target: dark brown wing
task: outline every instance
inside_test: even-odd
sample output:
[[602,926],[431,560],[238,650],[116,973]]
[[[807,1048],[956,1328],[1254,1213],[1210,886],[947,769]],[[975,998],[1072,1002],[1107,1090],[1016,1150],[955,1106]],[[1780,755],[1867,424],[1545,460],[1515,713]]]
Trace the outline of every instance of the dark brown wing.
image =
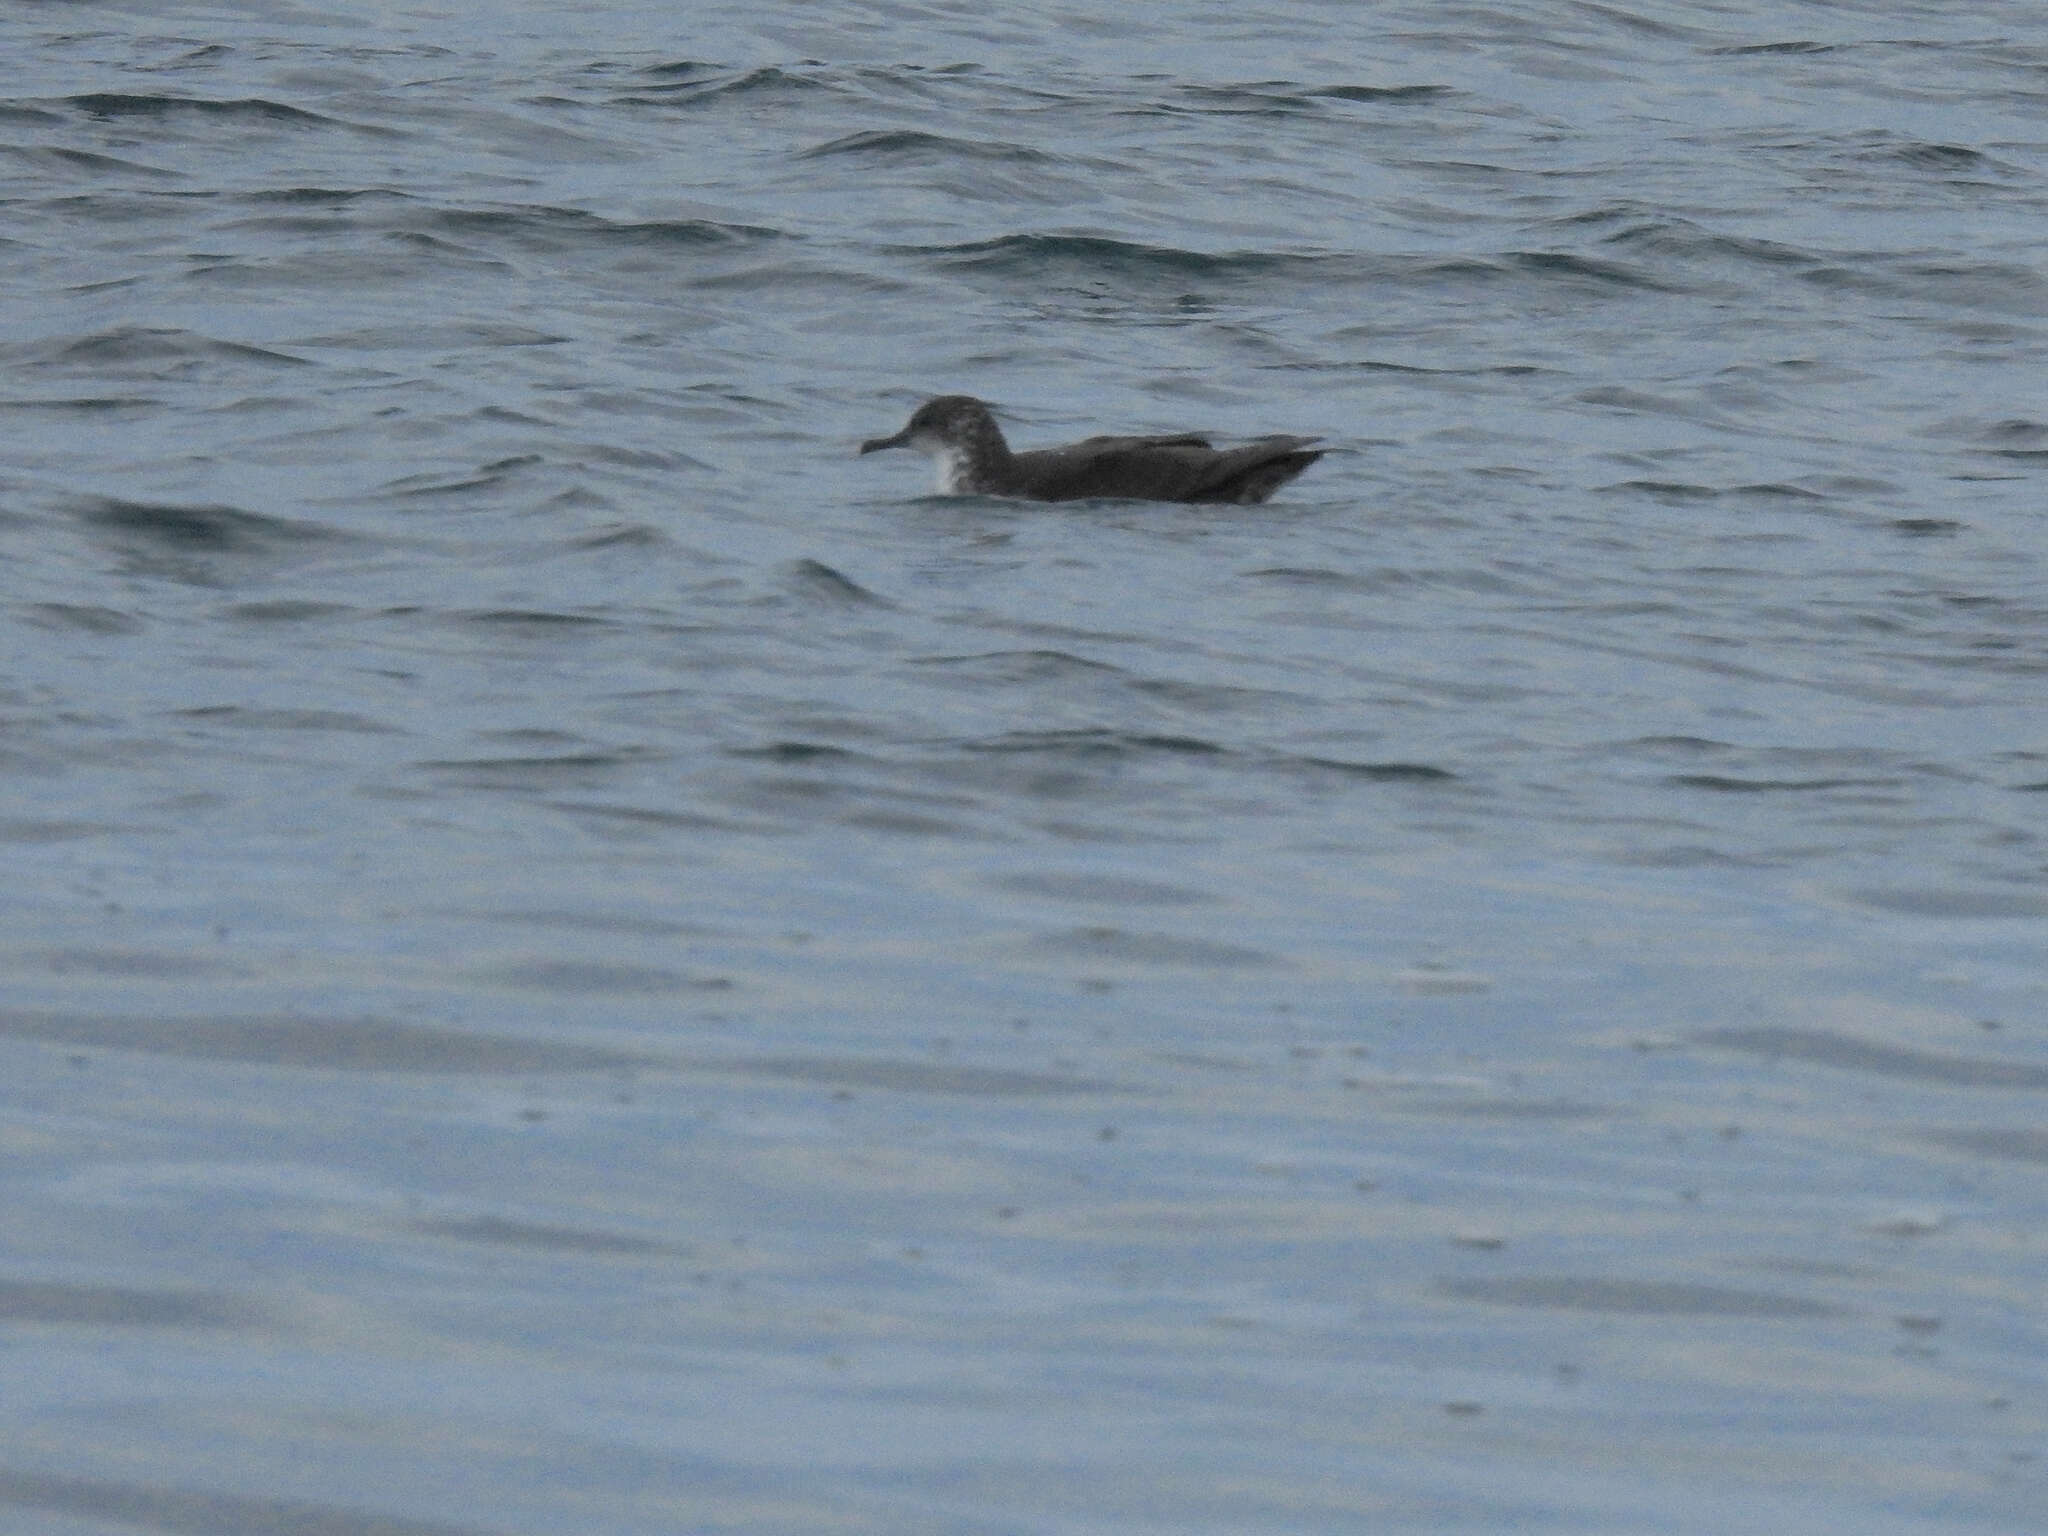
[[1261,500],[1319,456],[1321,451],[1304,449],[1312,439],[1276,436],[1219,452],[1198,434],[1152,437],[1097,437],[1062,448],[1030,451],[1013,456],[1013,481],[1006,493],[1054,501],[1093,498],[1125,498],[1170,501],[1247,502]]
[[1082,450],[1094,452],[1110,452],[1124,449],[1185,447],[1206,448],[1211,447],[1209,438],[1203,434],[1188,433],[1156,436],[1129,436],[1101,435],[1082,440],[1065,449],[1051,451],[1064,452]]
[[1325,451],[1311,446],[1317,439],[1276,435],[1216,454],[1198,489],[1181,499],[1192,501],[1249,504],[1265,501],[1274,491],[1318,460]]

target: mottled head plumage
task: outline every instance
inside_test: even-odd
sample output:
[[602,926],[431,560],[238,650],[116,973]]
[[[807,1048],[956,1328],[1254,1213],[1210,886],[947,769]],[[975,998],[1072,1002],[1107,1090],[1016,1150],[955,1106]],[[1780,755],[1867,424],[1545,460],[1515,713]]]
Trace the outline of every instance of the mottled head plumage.
[[987,403],[968,395],[948,395],[931,398],[915,410],[903,430],[893,436],[865,441],[859,450],[862,454],[895,447],[911,447],[933,459],[938,473],[938,490],[943,494],[969,494],[995,491],[1010,457],[1008,446]]

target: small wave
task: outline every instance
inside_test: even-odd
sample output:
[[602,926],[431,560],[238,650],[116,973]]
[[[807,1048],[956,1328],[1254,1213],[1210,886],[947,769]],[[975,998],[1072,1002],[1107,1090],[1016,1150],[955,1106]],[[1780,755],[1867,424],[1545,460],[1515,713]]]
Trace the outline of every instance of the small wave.
[[1715,848],[1683,843],[1619,851],[1612,855],[1618,863],[1630,867],[1658,870],[1753,870],[1773,867],[1769,859],[1743,856]]
[[1227,757],[1227,749],[1216,743],[1190,736],[1124,731],[1107,728],[1079,728],[1063,730],[1009,732],[1000,736],[960,743],[962,749],[974,753],[1036,755],[1090,759],[1133,758],[1152,756],[1187,757]]
[[531,630],[542,632],[587,627],[612,627],[616,621],[596,615],[555,610],[502,608],[461,612],[453,616],[464,623]]
[[478,977],[492,984],[540,992],[574,996],[603,995],[621,996],[670,994],[696,989],[723,990],[731,984],[723,978],[696,979],[671,970],[605,961],[547,958],[509,962],[479,969]]
[[349,331],[298,338],[294,344],[299,346],[364,351],[407,351],[426,348],[454,351],[470,347],[532,347],[558,345],[571,339],[564,334],[535,330],[512,323],[479,321],[448,321],[436,324],[371,326]]
[[876,131],[855,132],[800,152],[797,158],[810,159],[852,156],[879,159],[913,159],[921,162],[942,159],[961,159],[1006,163],[1040,164],[1053,162],[1057,156],[1012,142],[971,140],[912,130]]
[[1089,926],[1043,936],[1031,943],[1030,949],[1098,963],[1179,966],[1210,968],[1260,967],[1275,964],[1278,957],[1264,950],[1217,941],[1160,933],[1136,932],[1108,926]]
[[1504,1276],[1440,1281],[1439,1290],[1451,1297],[1494,1304],[1610,1314],[1691,1317],[1729,1317],[1790,1320],[1830,1318],[1845,1315],[1842,1307],[1796,1297],[1687,1282],[1621,1280],[1598,1276]]
[[1242,283],[1280,276],[1317,276],[1335,281],[1363,276],[1374,259],[1320,252],[1263,252],[1259,250],[1211,252],[1075,233],[1023,233],[951,246],[908,246],[900,249],[910,256],[924,256],[951,270],[1020,281],[1041,292],[1050,275],[1062,281],[1137,281]]
[[639,75],[650,79],[672,82],[699,79],[720,69],[720,65],[700,60],[678,60],[660,64],[644,66],[638,70]]
[[1675,787],[1731,793],[1808,793],[1852,789],[1896,789],[1904,786],[1905,780],[1891,778],[1748,779],[1727,775],[1703,774],[1683,774],[1670,777],[1665,781]]
[[770,227],[704,219],[616,221],[579,209],[541,205],[472,209],[442,209],[429,214],[419,223],[458,238],[504,236],[559,245],[574,242],[640,245],[666,248],[720,246],[787,238],[786,232]]
[[[83,1325],[99,1328],[166,1327],[181,1330],[228,1327],[254,1323],[262,1318],[261,1310],[229,1296],[214,1292],[162,1289],[148,1290],[83,1283],[0,1280],[0,1318],[14,1324]],[[0,1501],[16,1502],[8,1498],[8,1485],[23,1475],[0,1472]],[[30,1478],[36,1482],[66,1480]]]
[[1562,283],[1579,292],[1597,297],[1635,291],[1683,293],[1684,286],[1634,264],[1601,260],[1569,252],[1511,251],[1489,256],[1394,260],[1381,259],[1376,280],[1408,281],[1437,288],[1450,284],[1470,286],[1535,279],[1548,283]]
[[[1368,358],[1305,360],[1253,364],[1263,371],[1384,373],[1429,378],[1483,378],[1490,377],[1523,378],[1555,373],[1559,370],[1533,364],[1502,364],[1436,367]],[[1352,327],[1333,335],[1346,338]]]
[[671,542],[669,535],[657,526],[640,523],[615,523],[573,537],[569,542],[574,549],[595,550],[616,548],[629,549],[647,549],[662,546]]
[[1454,87],[1439,85],[1417,85],[1382,87],[1354,85],[1336,85],[1310,89],[1306,94],[1312,97],[1358,102],[1403,104],[1431,102],[1456,93]]
[[458,1241],[500,1246],[547,1255],[564,1254],[596,1258],[684,1255],[688,1249],[647,1238],[595,1229],[528,1222],[486,1215],[482,1216],[420,1219],[408,1223],[409,1229],[428,1236],[449,1238]]
[[1697,1044],[1763,1056],[1773,1061],[1790,1060],[1890,1077],[1957,1086],[2035,1089],[2048,1088],[2048,1066],[1919,1050],[1882,1044],[1826,1030],[1776,1027],[1714,1029],[1693,1037]]
[[1977,439],[1986,446],[1997,449],[2022,448],[2032,450],[2048,448],[2048,425],[2026,418],[2015,417],[2001,420],[1981,429]]
[[1268,567],[1247,572],[1248,577],[1275,580],[1291,585],[1368,593],[1410,589],[1430,589],[1513,597],[1538,595],[1545,590],[1537,584],[1511,580],[1495,572],[1480,568],[1387,567],[1353,571],[1292,567]]
[[397,734],[397,727],[352,712],[312,709],[259,708],[233,705],[195,707],[173,711],[174,717],[199,723],[223,725],[239,729],[278,731],[334,732],[358,734]]
[[480,1074],[605,1071],[650,1064],[650,1059],[598,1047],[468,1032],[368,1018],[267,1015],[124,1016],[0,1010],[0,1038],[22,1039],[257,1066],[323,1071],[455,1072]]
[[1694,400],[1659,395],[1620,386],[1599,386],[1578,392],[1574,398],[1581,403],[1629,413],[1721,425],[1727,424],[1724,414]]
[[1878,151],[1882,157],[1913,168],[1946,174],[1963,169],[1979,169],[1991,163],[1990,158],[1982,152],[1966,146],[1942,143],[1913,142]]
[[489,756],[419,760],[412,766],[452,786],[489,792],[523,793],[557,791],[574,787],[596,787],[608,783],[622,770],[639,766],[655,754],[634,748],[613,751],[593,750],[543,754]]
[[70,629],[92,634],[123,635],[139,633],[144,627],[143,621],[135,615],[120,610],[94,605],[84,605],[55,602],[29,604],[24,613],[27,622],[46,629]]
[[[837,94],[844,88],[836,82],[768,65],[738,74],[710,75],[684,73],[679,77],[656,77],[611,100],[618,106],[695,106],[739,97],[753,103],[763,98],[794,98],[818,93]],[[687,70],[695,66],[679,65],[671,68]]]
[[541,803],[568,816],[585,818],[603,826],[637,829],[680,830],[692,832],[712,831],[729,833],[764,834],[778,830],[773,824],[762,820],[744,821],[735,818],[714,816],[698,811],[642,805],[606,803],[584,799],[549,799]]
[[88,524],[106,532],[186,549],[228,553],[272,551],[276,548],[337,540],[345,537],[340,531],[319,523],[277,517],[224,505],[189,505],[96,498],[78,504],[78,515]]
[[184,179],[185,173],[98,153],[52,146],[0,146],[0,151],[11,158],[42,167],[81,171],[94,178],[109,174],[134,175],[170,180]]
[[444,473],[429,473],[407,476],[381,487],[381,495],[397,498],[428,498],[460,495],[479,490],[491,489],[516,476],[519,472],[545,462],[540,454],[515,455],[483,465],[472,471],[451,477]]
[[1915,262],[1900,263],[1889,270],[1835,270],[1840,276],[1834,286],[1863,289],[1895,297],[1962,308],[2036,317],[2042,312],[2048,281],[2034,266],[2012,262]]
[[358,610],[349,605],[308,599],[278,599],[237,604],[225,610],[227,617],[243,622],[259,624],[300,623],[353,616]]
[[[1427,1112],[1442,1116],[1461,1116],[1476,1120],[1539,1120],[1562,1121],[1615,1118],[1619,1112],[1612,1107],[1591,1105],[1568,1099],[1531,1099],[1505,1096],[1454,1099],[1429,1105]],[[1492,983],[1486,978],[1426,969],[1419,974],[1410,971],[1399,979],[1403,990],[1418,996],[1450,996],[1491,991]]]
[[1834,499],[1827,495],[1789,482],[1757,482],[1732,487],[1727,494],[1734,496],[1742,496],[1790,501],[1820,502]]
[[971,1097],[1039,1097],[1057,1095],[1090,1095],[1131,1091],[1111,1082],[1007,1068],[876,1058],[756,1057],[719,1059],[705,1058],[691,1063],[698,1070],[909,1093],[960,1095]]
[[1651,735],[1618,743],[1618,749],[1625,752],[1642,752],[1656,754],[1709,755],[1731,751],[1730,743],[1708,738],[1685,735]]
[[78,841],[102,837],[132,837],[139,829],[121,824],[78,819],[23,818],[0,818],[0,844],[39,845]]
[[344,207],[363,202],[411,202],[407,194],[384,188],[334,188],[311,186],[297,186],[252,190],[238,194],[239,200],[259,205],[283,204],[293,206],[309,206],[330,209]]
[[1421,85],[1379,87],[1350,84],[1311,86],[1289,81],[1263,81],[1209,85],[1183,85],[1171,96],[1126,111],[1124,115],[1203,115],[1284,117],[1325,112],[1327,102],[1404,105],[1425,103],[1453,93],[1451,86]]
[[1009,650],[969,655],[918,658],[915,664],[946,669],[956,675],[970,676],[986,682],[1011,684],[1126,675],[1120,667],[1054,649]]
[[1890,888],[1886,889],[1862,889],[1848,894],[1861,905],[1883,912],[1920,917],[1969,920],[2038,919],[2048,915],[2048,895],[2025,891]]
[[1260,284],[1268,292],[1276,279],[1300,280],[1325,295],[1342,286],[1363,286],[1380,293],[1397,286],[1435,291],[1508,282],[1562,283],[1583,294],[1618,295],[1637,291],[1683,292],[1677,284],[1640,266],[1561,252],[1510,251],[1491,256],[1390,255],[1328,250],[1237,250],[1210,252],[1076,232],[1028,232],[957,244],[897,247],[902,254],[929,259],[947,270],[1022,282],[1041,294],[1049,280],[1089,283]]
[[1266,567],[1245,572],[1248,578],[1273,581],[1288,585],[1316,588],[1320,587],[1342,590],[1377,590],[1380,582],[1361,578],[1353,572],[1314,567]]
[[1817,254],[1783,242],[1724,234],[1685,219],[1659,218],[1635,223],[1602,237],[1602,243],[1663,257],[1694,260],[1729,259],[1772,268],[1819,265],[1822,259]]
[[0,354],[13,353],[35,366],[83,367],[97,370],[120,364],[164,364],[180,367],[199,361],[217,360],[280,367],[314,366],[309,360],[271,349],[209,337],[182,329],[124,326],[102,332],[7,348]]
[[1647,495],[1669,503],[1697,502],[1717,499],[1723,494],[1718,488],[1688,482],[1635,479],[1611,484],[1597,488],[1604,494],[1631,493]]
[[1803,55],[1836,52],[1839,45],[1809,40],[1792,40],[1770,43],[1716,46],[1703,50],[1710,56]]
[[912,291],[908,283],[848,269],[830,262],[756,260],[735,269],[689,276],[686,280],[693,289],[720,294],[758,293],[770,302],[787,303],[798,295],[845,303],[863,309],[883,298],[893,298]]
[[[255,1496],[171,1487],[147,1479],[128,1482],[56,1475],[0,1468],[0,1506],[50,1510],[73,1524],[159,1531],[316,1531],[328,1536],[461,1536],[476,1529],[438,1520],[421,1521],[384,1513],[368,1514],[342,1503],[321,1503],[263,1494]],[[251,1320],[263,1320],[254,1305],[235,1301]]]
[[1973,1155],[2036,1163],[2048,1164],[2048,1130],[2033,1127],[2013,1128],[1973,1128],[1925,1132],[1923,1140]]
[[1318,101],[1293,86],[1278,82],[1267,84],[1216,85],[1188,85],[1180,87],[1172,98],[1150,102],[1141,107],[1127,109],[1120,115],[1188,114],[1280,117],[1320,111]]
[[150,397],[111,397],[81,397],[38,399],[0,400],[0,412],[35,412],[63,415],[97,416],[112,413],[158,409],[163,402]]
[[1144,275],[1249,278],[1285,271],[1305,271],[1332,261],[1350,260],[1322,255],[1250,251],[1210,253],[1084,234],[1026,233],[954,245],[908,247],[909,254],[933,257],[946,267],[1043,278],[1049,268],[1081,271],[1102,275]]
[[[1690,482],[1635,478],[1598,487],[1602,494],[1645,494],[1671,505],[1736,497],[1810,503],[1830,503],[1851,496],[1890,489],[1881,483],[1865,482],[1838,485],[1831,477],[1817,477],[1830,488],[1824,491],[1793,482],[1758,482],[1720,487]],[[1580,397],[1589,403],[1691,417],[1694,409],[1682,402],[1649,401],[1624,391],[1590,391]],[[1705,412],[1698,419],[1712,419]]]
[[262,97],[215,99],[156,94],[102,93],[84,93],[63,98],[57,104],[99,119],[188,116],[211,122],[316,129],[338,129],[387,137],[399,137],[393,130],[346,121]]
[[838,605],[857,606],[894,607],[886,599],[864,587],[831,566],[809,558],[802,558],[792,563],[789,569],[791,587],[805,597]]
[[757,747],[727,749],[726,755],[738,759],[769,762],[781,765],[804,765],[829,762],[844,763],[867,761],[862,755],[828,744],[798,741],[780,741]]
[[1640,266],[1601,260],[1567,252],[1513,252],[1504,258],[1514,270],[1547,278],[1559,278],[1589,283],[1602,288],[1632,288],[1663,292],[1680,292],[1679,286],[1654,276]]
[[989,883],[1000,889],[1058,902],[1096,905],[1179,906],[1209,904],[1219,900],[1213,893],[1195,888],[1117,875],[1091,872],[1030,871],[991,878]]
[[1459,776],[1449,770],[1431,764],[1408,762],[1367,762],[1307,756],[1299,759],[1306,766],[1372,782],[1414,782],[1437,783],[1454,781]]
[[1890,180],[1903,172],[1924,183],[1945,184],[1972,191],[2018,182],[2031,183],[2037,178],[2031,167],[2022,161],[2002,157],[1972,145],[1938,140],[1917,139],[1887,128],[1819,136],[1811,140],[1794,140],[1769,147],[1826,155],[1853,172]]

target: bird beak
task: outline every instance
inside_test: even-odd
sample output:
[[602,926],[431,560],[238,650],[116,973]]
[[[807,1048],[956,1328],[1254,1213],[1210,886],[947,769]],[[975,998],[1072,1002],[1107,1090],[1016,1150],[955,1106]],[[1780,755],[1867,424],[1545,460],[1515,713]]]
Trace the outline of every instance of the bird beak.
[[873,452],[907,445],[911,437],[908,428],[892,436],[864,441],[860,446],[859,453],[863,455]]

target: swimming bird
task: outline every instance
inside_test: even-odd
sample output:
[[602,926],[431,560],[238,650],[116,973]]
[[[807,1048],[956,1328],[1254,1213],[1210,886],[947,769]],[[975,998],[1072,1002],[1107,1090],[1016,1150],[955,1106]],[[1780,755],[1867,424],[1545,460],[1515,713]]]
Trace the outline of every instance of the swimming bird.
[[896,435],[863,442],[860,454],[898,447],[914,447],[936,462],[940,494],[977,494],[1054,501],[1094,498],[1128,498],[1180,502],[1260,503],[1323,455],[1312,437],[1273,435],[1219,451],[1199,434],[1140,437],[1097,436],[1061,447],[1012,452],[986,403],[970,396],[950,394],[925,401]]

